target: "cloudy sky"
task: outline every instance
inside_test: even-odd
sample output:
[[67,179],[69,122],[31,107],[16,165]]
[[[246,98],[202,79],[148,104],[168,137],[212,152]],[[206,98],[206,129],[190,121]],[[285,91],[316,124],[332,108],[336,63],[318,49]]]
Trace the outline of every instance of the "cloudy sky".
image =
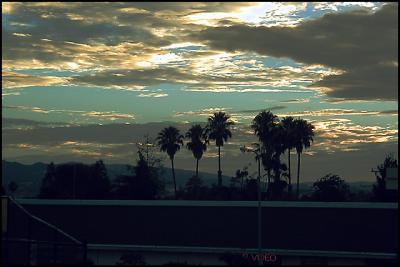
[[[135,144],[146,134],[155,137],[158,131],[167,125],[173,125],[185,132],[193,122],[205,122],[208,116],[218,110],[227,111],[236,123],[232,138],[223,148],[223,173],[230,176],[239,168],[251,163],[250,169],[255,170],[252,156],[240,154],[239,146],[256,141],[249,127],[250,122],[261,109],[269,109],[281,118],[288,115],[304,118],[316,126],[315,142],[303,155],[303,180],[312,181],[328,173],[335,173],[350,181],[360,180],[373,181],[374,177],[370,170],[383,160],[386,153],[393,152],[397,158],[398,130],[398,3],[351,2],[329,3],[189,2],[82,3],[76,2],[52,3],[39,2],[23,3],[6,3],[2,2],[2,158],[25,163],[80,160],[88,163],[101,158],[107,163],[133,163],[136,157]],[[212,145],[200,163],[200,169],[209,172],[217,172],[216,150]],[[190,153],[184,149],[177,154],[176,168],[193,169],[194,161]]]

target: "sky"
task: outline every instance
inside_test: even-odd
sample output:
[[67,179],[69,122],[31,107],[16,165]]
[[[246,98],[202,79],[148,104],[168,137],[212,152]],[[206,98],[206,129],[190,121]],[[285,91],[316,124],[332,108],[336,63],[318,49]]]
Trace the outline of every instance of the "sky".
[[[193,123],[205,123],[212,112],[226,111],[235,123],[232,131],[233,137],[222,147],[222,170],[224,175],[234,175],[236,170],[248,165],[251,172],[256,170],[253,155],[241,153],[239,147],[257,141],[250,127],[251,120],[263,109],[270,110],[280,118],[291,116],[305,119],[315,125],[315,136],[313,145],[302,154],[302,181],[314,181],[328,173],[338,174],[348,181],[372,181],[376,179],[370,169],[381,163],[388,152],[398,155],[398,4],[378,2],[267,2],[114,2],[110,3],[58,2],[2,2],[2,159],[24,163],[81,161],[89,163],[101,158],[107,163],[135,163],[137,156],[135,144],[141,141],[146,134],[154,138],[163,127],[171,125],[177,127],[184,134]],[[217,173],[217,149],[211,144],[199,165],[200,171]],[[195,166],[194,156],[184,147],[176,155],[175,168],[192,170]],[[293,151],[292,173],[295,174],[297,163]],[[164,155],[164,165],[169,168],[169,162]],[[286,160],[287,152],[281,159]]]

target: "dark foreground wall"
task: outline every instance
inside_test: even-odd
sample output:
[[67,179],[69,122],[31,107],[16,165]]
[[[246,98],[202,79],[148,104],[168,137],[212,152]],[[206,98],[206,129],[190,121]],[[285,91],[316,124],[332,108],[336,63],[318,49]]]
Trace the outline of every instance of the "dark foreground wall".
[[[94,201],[64,200],[36,200],[20,199],[19,202],[29,211],[55,225],[80,240],[87,240],[87,243],[182,246],[257,248],[257,202],[179,201]],[[378,252],[396,253],[398,249],[398,211],[396,203],[322,203],[300,202],[264,202],[262,210],[262,248],[277,249],[324,250],[337,251]]]

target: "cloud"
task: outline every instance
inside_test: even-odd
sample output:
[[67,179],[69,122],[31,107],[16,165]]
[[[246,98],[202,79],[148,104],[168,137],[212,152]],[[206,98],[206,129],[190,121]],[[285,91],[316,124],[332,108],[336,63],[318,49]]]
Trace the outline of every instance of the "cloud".
[[380,111],[380,114],[385,114],[398,115],[398,110],[383,110],[385,111]]
[[315,82],[311,87],[320,88],[320,87],[327,88],[326,95],[339,99],[372,100],[398,100],[398,68],[395,66],[375,66],[362,67],[347,71],[346,73],[339,75],[333,75],[326,77],[320,81]]
[[310,98],[306,98],[302,99],[293,99],[282,101],[280,102],[283,103],[306,103],[310,102]]
[[323,150],[332,152],[337,151],[342,151],[348,149],[357,149],[361,144],[374,143],[398,142],[398,129],[390,126],[386,127],[380,126],[365,126],[354,123],[350,120],[346,119],[329,119],[325,120],[312,121],[312,124],[315,125],[315,138],[313,146],[315,150]]
[[169,95],[165,93],[157,93],[153,92],[155,93],[142,93],[137,96],[140,97],[151,97],[156,98],[165,97]]
[[40,113],[49,114],[58,113],[56,114],[71,115],[75,120],[78,115],[81,119],[94,118],[107,121],[109,120],[113,121],[118,120],[135,120],[135,115],[133,114],[120,113],[115,111],[86,111],[78,110],[56,109],[45,109],[38,107],[23,106],[7,105],[3,105],[2,108],[5,109],[12,109]]
[[12,72],[2,72],[2,85],[3,89],[18,88],[28,87],[33,86],[45,86],[65,84],[67,82],[67,78],[48,76],[37,76],[18,73]]
[[[23,3],[6,3],[2,6],[7,18],[2,27],[2,61],[6,68],[16,67],[23,68],[27,65],[38,68],[42,67],[65,68],[69,66],[65,63],[76,64],[81,68],[87,67],[128,66],[147,58],[148,50],[156,50],[160,53],[159,47],[165,47],[178,42],[179,37],[185,34],[184,29],[190,27],[183,17],[198,12],[215,12],[219,10],[227,10],[234,11],[246,6],[254,5],[254,3],[117,3],[99,3],[95,5],[83,2],[65,3],[50,3],[46,2],[38,3],[25,2]],[[124,46],[131,46],[123,50]]]
[[388,115],[397,114],[397,110],[392,110],[376,111],[366,110],[344,109],[323,109],[319,110],[310,110],[298,111],[290,112],[283,114],[276,114],[281,117],[290,116],[314,117],[326,116],[328,117],[349,115],[356,116],[356,115],[361,116],[371,116]]
[[199,116],[208,117],[212,115],[216,112],[226,112],[232,108],[218,107],[214,107],[212,108],[205,108],[200,110],[194,111],[185,111],[175,112],[173,115],[173,117],[185,116],[189,115],[190,116]]
[[157,136],[158,132],[162,129],[171,125],[176,126],[184,132],[190,127],[185,124],[165,122],[161,123],[133,124],[116,123],[99,125],[98,124],[80,125],[72,125],[69,127],[43,127],[26,130],[10,129],[3,130],[2,140],[4,145],[11,144],[28,143],[37,145],[54,144],[59,144],[68,141],[84,142],[87,143],[118,144],[131,143],[140,140],[146,133],[153,137]]
[[78,85],[87,85],[130,90],[141,90],[144,86],[156,85],[164,83],[184,84],[183,90],[188,91],[211,92],[295,92],[314,92],[304,87],[301,83],[309,83],[310,80],[315,80],[322,77],[325,72],[309,71],[304,73],[302,67],[295,68],[281,67],[276,69],[264,67],[245,60],[246,55],[235,55],[234,59],[231,55],[226,55],[222,54],[214,54],[213,57],[219,57],[213,59],[208,56],[193,61],[184,59],[179,66],[166,66],[162,65],[139,69],[122,69],[100,70],[94,73],[87,73],[74,76],[70,78],[70,83]]
[[[239,90],[243,92],[266,92],[277,87],[301,87],[300,83],[308,83],[319,79],[325,74],[312,71],[302,72],[300,68],[266,68],[262,57],[249,53],[235,53],[231,54],[216,50],[209,50],[198,42],[188,42],[187,34],[207,28],[203,25],[195,25],[189,17],[193,15],[220,13],[244,16],[242,21],[248,19],[251,13],[262,15],[266,10],[257,3],[160,3],[156,5],[148,3],[101,3],[94,5],[87,3],[26,3],[7,4],[7,19],[2,30],[3,55],[2,60],[4,69],[10,71],[24,69],[38,69],[69,70],[75,72],[76,76],[66,81],[69,85],[74,84],[130,90],[140,90],[147,86],[168,82],[188,85],[188,90],[197,91],[201,88],[206,91],[221,92],[229,92]],[[265,88],[239,88],[251,84]]]
[[136,117],[132,114],[128,114],[118,113],[114,111],[108,112],[101,111],[103,112],[101,112],[97,111],[92,111],[88,112],[82,112],[81,116],[96,117],[94,118],[108,119],[114,121],[112,120],[125,119],[130,119],[134,120],[135,118]]
[[302,22],[295,27],[254,27],[246,25],[236,25],[228,27],[213,27],[191,34],[191,40],[203,42],[213,49],[218,49],[230,52],[240,51],[255,52],[262,55],[268,55],[276,57],[289,57],[296,61],[311,65],[315,64],[322,65],[343,71],[338,75],[325,77],[320,81],[314,84],[315,87],[328,87],[327,96],[351,99],[364,99],[397,100],[398,38],[398,3],[390,3],[373,13],[363,9],[340,13],[329,13],[320,18]]
[[271,106],[273,107],[269,107],[262,109],[258,109],[246,110],[242,110],[236,111],[239,113],[258,113],[263,111],[264,110],[271,110],[269,111],[279,110],[287,108],[286,106]]
[[[148,69],[130,70],[124,69],[100,71],[94,74],[91,74],[72,77],[71,82],[77,84],[83,84],[100,86],[105,87],[118,87],[135,90],[140,89],[140,86],[146,86],[159,84],[168,82],[173,83],[178,83],[184,80],[190,79],[191,75],[175,68],[162,68],[157,69]],[[139,85],[139,88],[135,87]]]

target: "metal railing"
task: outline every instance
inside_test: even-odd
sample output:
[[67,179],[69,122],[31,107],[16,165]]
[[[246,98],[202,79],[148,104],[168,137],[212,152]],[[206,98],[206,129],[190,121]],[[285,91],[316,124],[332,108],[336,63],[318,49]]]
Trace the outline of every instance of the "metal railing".
[[86,242],[82,242],[53,225],[43,220],[32,214],[19,204],[16,200],[11,197],[7,197],[2,196],[2,201],[7,201],[6,227],[6,231],[2,233],[2,265],[6,266],[9,265],[79,265],[87,263],[87,246]]

